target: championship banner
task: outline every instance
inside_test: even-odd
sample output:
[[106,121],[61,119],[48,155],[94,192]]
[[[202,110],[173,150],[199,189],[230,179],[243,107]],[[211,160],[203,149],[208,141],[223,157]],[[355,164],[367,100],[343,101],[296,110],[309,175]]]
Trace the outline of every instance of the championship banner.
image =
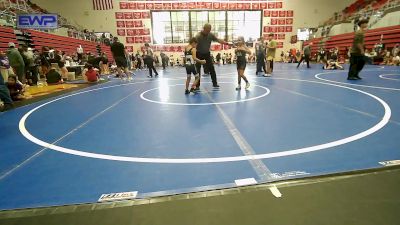
[[116,12],[115,14],[115,18],[118,19],[124,19],[124,13],[120,12]]
[[276,2],[275,8],[283,8],[283,3],[281,2]]
[[268,4],[268,9],[275,9],[276,7],[276,6],[275,2],[271,2],[269,3]]
[[157,10],[162,10],[163,8],[163,3],[155,3],[154,5],[154,9]]
[[150,17],[150,12],[142,12],[142,19],[149,19]]
[[265,3],[260,3],[260,9],[267,9],[268,7],[268,3],[264,2]]
[[293,19],[291,18],[286,18],[286,24],[288,25],[292,25],[293,23]]
[[129,2],[129,9],[134,10],[138,9],[137,8],[137,3],[135,2]]
[[252,9],[255,10],[259,10],[260,8],[260,4],[258,3],[252,3]]
[[293,29],[292,26],[286,26],[285,31],[286,32],[292,32]]
[[133,13],[131,12],[124,12],[123,15],[124,15],[124,19],[133,19]]
[[163,10],[168,10],[172,9],[172,4],[170,3],[163,3]]
[[144,3],[137,3],[137,9],[141,10],[145,10],[146,8],[146,4]]
[[144,36],[143,38],[143,42],[146,43],[151,43],[151,37],[149,36]]
[[135,43],[135,39],[132,37],[126,37],[126,43]]
[[146,3],[146,8],[147,10],[151,10],[154,9],[154,4],[152,3]]
[[129,4],[126,2],[121,2],[119,3],[120,9],[129,9]]
[[126,36],[135,36],[136,34],[135,29],[127,29],[126,32]]
[[125,21],[125,27],[130,28],[136,27],[134,25],[134,21]]
[[278,11],[271,11],[271,17],[278,17],[279,13]]
[[265,10],[264,11],[264,17],[270,17],[271,15],[271,11]]
[[117,27],[125,27],[125,21],[117,21]]
[[137,27],[143,27],[143,23],[140,19],[139,21],[134,21],[134,26]]
[[293,10],[287,10],[286,13],[286,17],[293,17],[294,13]]
[[117,29],[117,35],[120,36],[125,36],[126,34],[125,29]]
[[133,52],[133,46],[126,46],[126,50],[129,52]]
[[143,43],[143,37],[135,37],[134,41],[135,39],[135,43]]
[[142,13],[140,12],[133,12],[133,18],[136,19],[141,19],[142,17]]
[[237,8],[237,3],[229,3],[229,10],[236,10]]
[[285,17],[286,15],[286,11],[279,11],[279,17]]

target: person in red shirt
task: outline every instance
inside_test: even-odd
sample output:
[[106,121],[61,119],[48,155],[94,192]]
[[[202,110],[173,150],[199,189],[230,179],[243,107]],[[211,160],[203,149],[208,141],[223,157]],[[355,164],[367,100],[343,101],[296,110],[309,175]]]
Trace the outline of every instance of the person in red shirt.
[[94,68],[92,65],[88,64],[87,66],[87,70],[85,74],[86,78],[87,76],[87,81],[90,82],[97,82],[99,78],[99,74],[98,73]]

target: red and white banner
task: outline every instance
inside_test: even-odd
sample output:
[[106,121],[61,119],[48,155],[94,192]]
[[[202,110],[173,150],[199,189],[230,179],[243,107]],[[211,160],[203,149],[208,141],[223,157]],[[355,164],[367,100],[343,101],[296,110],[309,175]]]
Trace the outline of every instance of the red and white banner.
[[147,10],[151,10],[154,9],[154,4],[152,3],[146,3],[146,8]]
[[253,10],[257,10],[260,9],[260,3],[252,3],[252,8]]
[[124,14],[124,19],[133,19],[133,13],[131,12],[126,12],[122,13]]
[[115,15],[116,19],[124,19],[124,13],[120,12],[116,12]]
[[117,29],[117,35],[120,36],[125,36],[126,34],[125,29]]
[[271,2],[269,3],[268,4],[268,9],[275,9],[276,7],[276,3],[275,2]]
[[136,27],[134,25],[134,21],[125,21],[125,27],[130,28]]
[[145,12],[147,11],[143,12],[142,13],[142,19],[149,19],[150,17],[150,12]]
[[265,10],[264,11],[264,17],[270,17],[271,15],[271,11]]
[[286,11],[279,11],[279,17],[285,17],[286,15]]
[[143,42],[146,43],[151,43],[151,37],[149,36],[144,36],[143,38]]
[[170,3],[163,3],[163,8],[164,10],[168,10],[172,9],[172,4]]
[[143,23],[140,19],[139,21],[134,21],[134,26],[137,27],[143,27]]
[[292,25],[293,23],[293,18],[286,18],[286,24],[288,25]]
[[133,18],[136,19],[141,19],[142,17],[142,13],[140,12],[133,12]]
[[141,10],[145,10],[146,8],[146,4],[144,3],[137,3],[137,9]]
[[293,28],[292,26],[286,26],[285,31],[286,32],[292,32]]
[[119,5],[120,9],[129,9],[129,5],[128,2],[120,2]]
[[135,39],[135,43],[143,43],[143,37],[135,37],[134,41]]
[[283,3],[281,2],[276,2],[275,8],[283,8]]
[[135,38],[133,37],[126,37],[126,43],[135,43]]
[[129,9],[134,10],[138,9],[137,8],[137,3],[135,2],[129,2]]
[[286,16],[289,17],[293,17],[294,15],[294,14],[293,10],[287,10],[286,12]]
[[268,7],[268,3],[264,2],[262,3],[260,3],[260,7],[258,8],[263,9],[267,9]]
[[117,21],[117,27],[125,27],[125,21]]
[[125,46],[128,53],[129,52],[133,52],[133,46]]
[[278,32],[286,32],[285,26],[280,26],[279,25],[277,33]]
[[271,17],[278,17],[279,16],[279,12],[277,11],[271,11]]

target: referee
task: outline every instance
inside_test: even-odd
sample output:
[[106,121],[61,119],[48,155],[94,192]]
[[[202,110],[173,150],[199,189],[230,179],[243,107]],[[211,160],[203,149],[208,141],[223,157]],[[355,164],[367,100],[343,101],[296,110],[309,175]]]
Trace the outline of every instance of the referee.
[[[211,42],[214,41],[218,42],[221,44],[228,44],[227,42],[221,39],[218,39],[214,34],[210,32],[211,30],[211,25],[207,23],[208,24],[205,24],[202,31],[198,33],[195,37],[196,38],[198,43],[197,48],[197,58],[201,60],[206,60],[206,64],[202,65],[206,68],[207,68],[211,76],[213,87],[218,88],[219,86],[217,82],[216,74],[214,66],[211,57],[210,49],[211,45]],[[197,63],[196,66],[197,71],[200,75],[201,68],[201,64]],[[198,89],[200,85],[200,80],[197,85]]]

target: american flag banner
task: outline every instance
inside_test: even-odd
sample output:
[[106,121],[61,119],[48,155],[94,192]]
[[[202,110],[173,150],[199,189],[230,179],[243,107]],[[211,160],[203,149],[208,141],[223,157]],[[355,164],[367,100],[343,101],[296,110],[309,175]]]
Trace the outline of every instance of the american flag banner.
[[113,9],[113,0],[93,0],[93,9],[96,10],[108,10]]

